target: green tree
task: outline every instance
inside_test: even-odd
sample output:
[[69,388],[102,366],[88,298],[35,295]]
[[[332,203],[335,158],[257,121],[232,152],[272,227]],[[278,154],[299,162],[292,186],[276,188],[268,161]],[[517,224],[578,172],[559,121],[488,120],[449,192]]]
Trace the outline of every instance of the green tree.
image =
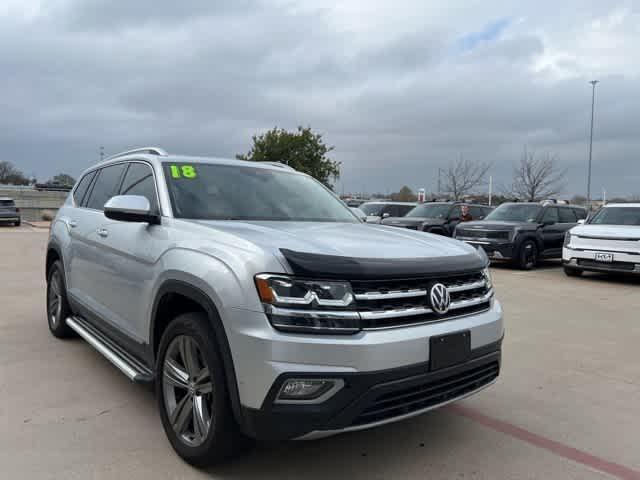
[[29,179],[19,170],[10,162],[6,161],[0,161],[0,184],[23,185],[29,185]]
[[64,173],[60,173],[60,174],[54,176],[48,183],[50,183],[68,186],[72,186],[75,184],[76,180],[70,175]]
[[390,196],[392,201],[412,202],[416,201],[417,197],[414,193],[411,188],[405,185],[401,188],[399,192],[392,193]]
[[340,173],[340,162],[329,159],[326,155],[333,150],[334,146],[327,146],[322,139],[322,135],[312,132],[311,128],[298,127],[297,131],[291,132],[276,127],[261,135],[252,137],[253,145],[248,153],[244,155],[235,155],[241,160],[272,162],[280,162],[313,177],[329,187],[333,187],[331,181],[338,180]]

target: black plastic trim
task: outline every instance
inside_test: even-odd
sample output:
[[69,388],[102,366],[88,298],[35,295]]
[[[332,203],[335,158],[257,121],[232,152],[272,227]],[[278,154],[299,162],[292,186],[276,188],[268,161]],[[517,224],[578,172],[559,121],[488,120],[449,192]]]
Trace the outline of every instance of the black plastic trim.
[[378,280],[396,278],[411,278],[420,277],[424,278],[473,272],[479,271],[486,266],[486,262],[475,253],[443,258],[362,258],[326,255],[294,251],[287,249],[279,249],[295,274],[307,276],[347,280],[366,279],[374,279]]
[[[284,373],[277,378],[266,397],[261,409],[243,408],[243,413],[246,423],[245,433],[254,438],[261,440],[285,440],[299,437],[311,432],[321,430],[337,430],[350,427],[354,421],[369,404],[372,396],[387,388],[394,388],[415,382],[434,381],[464,372],[480,366],[501,361],[501,340],[473,350],[469,361],[462,364],[430,372],[429,362],[403,367],[379,371],[351,373],[335,372],[298,372]],[[288,378],[335,378],[344,380],[345,387],[323,403],[306,405],[276,404],[274,400],[284,381]]]

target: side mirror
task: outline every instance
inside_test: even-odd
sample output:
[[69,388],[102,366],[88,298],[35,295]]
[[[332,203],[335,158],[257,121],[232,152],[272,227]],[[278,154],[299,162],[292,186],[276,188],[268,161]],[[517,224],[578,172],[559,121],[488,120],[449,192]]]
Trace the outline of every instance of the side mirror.
[[383,212],[382,218],[387,218],[391,216],[390,213],[386,212],[384,214]]
[[585,219],[579,219],[577,222],[577,224],[581,224],[579,225],[585,224]]
[[134,222],[156,224],[160,224],[160,215],[151,212],[150,204],[147,198],[143,196],[133,195],[121,195],[110,198],[104,206],[104,215],[109,219],[127,222]]

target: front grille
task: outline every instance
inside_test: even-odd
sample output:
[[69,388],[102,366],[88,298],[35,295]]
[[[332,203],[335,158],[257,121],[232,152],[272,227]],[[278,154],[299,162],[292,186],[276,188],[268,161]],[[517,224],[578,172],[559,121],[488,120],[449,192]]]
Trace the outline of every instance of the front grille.
[[404,415],[434,406],[458,398],[474,391],[490,383],[499,376],[499,366],[497,362],[492,363],[435,381],[423,383],[399,389],[379,396],[354,420],[353,425],[369,424]]
[[585,259],[578,259],[578,265],[586,267],[590,267],[610,270],[625,271],[634,271],[635,267],[635,263],[617,261],[611,262],[598,262],[593,260]]
[[506,230],[468,230],[464,230],[458,229],[455,237],[470,238],[500,239],[508,240],[510,232]]
[[[362,328],[367,329],[384,328],[443,320],[452,317],[483,311],[489,308],[491,299],[492,291],[487,288],[486,280],[482,272],[468,274],[454,275],[442,278],[429,278],[407,279],[376,281],[355,281],[351,282],[356,301],[356,310],[360,312]],[[428,295],[429,289],[434,282],[440,282],[448,288],[452,306],[446,315],[439,315],[432,311],[429,304]]]

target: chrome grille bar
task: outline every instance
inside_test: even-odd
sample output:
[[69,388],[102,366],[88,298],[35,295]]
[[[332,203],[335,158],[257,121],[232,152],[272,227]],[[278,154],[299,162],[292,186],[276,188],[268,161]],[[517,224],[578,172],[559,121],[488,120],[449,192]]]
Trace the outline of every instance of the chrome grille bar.
[[385,293],[379,292],[368,292],[361,294],[355,294],[354,296],[356,300],[372,301],[373,300],[383,300],[414,297],[425,296],[428,292],[424,289],[412,289],[414,290],[398,291],[390,291]]

